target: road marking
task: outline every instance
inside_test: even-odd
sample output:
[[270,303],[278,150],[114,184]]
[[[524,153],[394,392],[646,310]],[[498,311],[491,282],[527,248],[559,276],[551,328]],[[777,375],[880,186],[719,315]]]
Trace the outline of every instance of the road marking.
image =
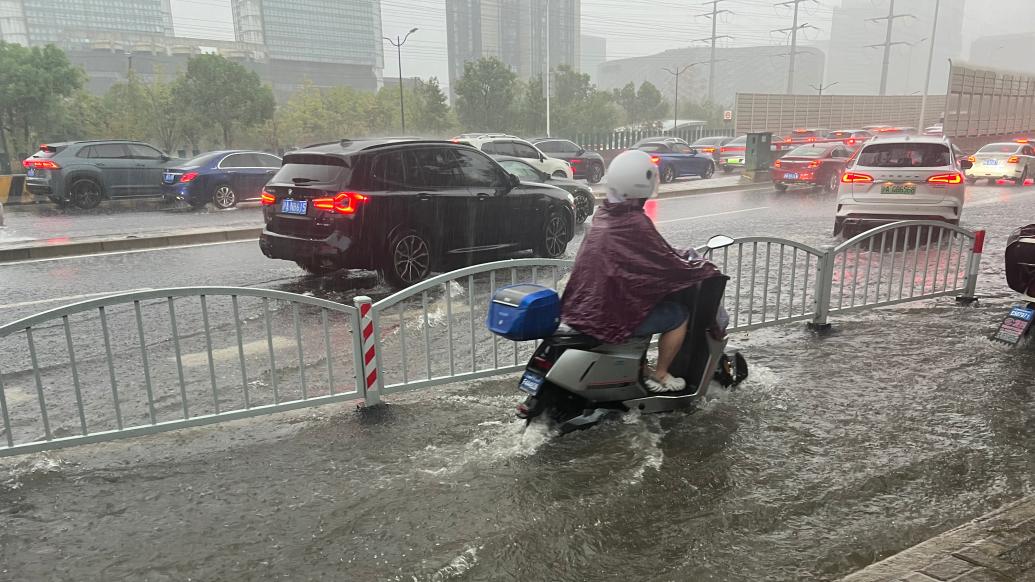
[[738,210],[715,213],[683,218],[658,221],[654,224],[664,224],[687,221],[713,217],[736,214],[764,210],[769,209],[768,205],[763,207],[758,207]]
[[69,256],[4,262],[0,262],[0,268],[11,265],[18,265],[87,258],[92,257],[131,254],[171,250],[200,247],[244,243],[255,244],[259,239],[249,240],[222,241],[207,243],[190,244],[142,249],[96,253],[91,253]]
[[77,295],[52,298],[40,300],[22,302],[10,304],[0,305],[0,309],[7,309],[59,302],[66,302],[70,303],[75,301],[126,293],[130,293],[153,290],[151,288],[140,288],[124,291],[110,291]]

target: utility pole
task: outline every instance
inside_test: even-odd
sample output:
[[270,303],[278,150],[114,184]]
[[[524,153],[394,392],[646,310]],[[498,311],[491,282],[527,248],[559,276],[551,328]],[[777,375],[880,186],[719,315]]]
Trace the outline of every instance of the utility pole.
[[786,0],[788,1],[776,3],[776,6],[793,6],[793,19],[792,26],[788,28],[774,30],[771,32],[777,32],[790,33],[791,38],[789,64],[786,94],[793,94],[794,90],[794,83],[797,48],[797,32],[811,26],[806,23],[799,26],[799,9],[801,4],[805,2],[811,2],[817,0]]
[[545,80],[546,100],[546,137],[551,137],[551,76],[550,47],[551,43],[550,32],[550,0],[545,0],[546,10],[546,26],[545,37],[546,61],[546,76]]
[[691,63],[675,70],[664,67],[661,69],[675,76],[674,114],[673,125],[673,136],[678,126],[678,110],[679,88],[679,77],[694,66],[702,63]]
[[886,26],[885,43],[874,45],[868,45],[867,48],[884,47],[883,55],[881,79],[880,84],[879,95],[884,96],[887,92],[887,82],[889,69],[891,48],[897,44],[906,44],[905,42],[892,42],[894,22],[900,18],[916,18],[911,14],[895,14],[895,0],[889,0],[889,11],[887,16],[868,19],[871,22],[877,22],[882,20],[886,20]]
[[401,60],[401,49],[410,36],[419,29],[414,27],[401,39],[398,35],[394,41],[388,37],[383,37],[383,41],[384,39],[397,48],[397,52],[399,80],[399,92],[401,120],[401,132],[405,135],[405,118],[404,97],[403,80]]
[[939,16],[939,12],[941,0],[935,0],[935,6],[933,19],[932,30],[930,37],[929,57],[928,61],[923,94],[921,102],[920,120],[917,128],[922,132],[926,124],[925,122],[926,106],[932,69]]
[[707,5],[711,5],[711,12],[698,14],[699,17],[711,18],[712,28],[712,33],[710,37],[695,40],[703,42],[707,41],[711,43],[711,49],[709,63],[708,99],[709,103],[714,103],[714,85],[716,57],[716,41],[722,39],[732,39],[732,37],[725,35],[717,35],[717,24],[718,16],[725,13],[733,14],[733,11],[718,8],[719,4],[728,0],[710,0],[702,4]]
[[829,88],[839,84],[840,83],[836,81],[825,85],[821,84],[818,86],[813,84],[809,84],[811,88],[818,91],[818,97],[822,97],[824,91]]

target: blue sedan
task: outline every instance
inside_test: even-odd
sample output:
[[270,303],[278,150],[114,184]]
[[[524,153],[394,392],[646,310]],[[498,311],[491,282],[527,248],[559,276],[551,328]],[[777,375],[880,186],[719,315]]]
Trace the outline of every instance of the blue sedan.
[[698,176],[703,179],[711,178],[715,170],[715,163],[710,154],[701,153],[695,148],[679,143],[650,142],[641,144],[635,148],[650,153],[653,162],[659,167],[661,182],[669,183],[680,177],[689,176]]
[[279,157],[267,153],[252,151],[233,150],[206,153],[175,167],[166,169],[163,174],[162,195],[168,199],[186,200],[193,207],[200,208],[210,202],[218,209],[232,208],[242,201],[260,199],[263,188],[283,163]]

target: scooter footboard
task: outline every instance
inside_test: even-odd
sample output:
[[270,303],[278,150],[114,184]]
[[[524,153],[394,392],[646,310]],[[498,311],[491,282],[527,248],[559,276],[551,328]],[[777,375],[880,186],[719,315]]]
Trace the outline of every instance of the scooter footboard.
[[712,337],[708,330],[716,325],[716,320],[723,298],[728,277],[722,276],[708,279],[678,294],[676,298],[689,307],[690,315],[687,335],[682,348],[670,368],[670,373],[687,381],[689,389],[701,396],[705,393],[717,367],[726,344],[725,339],[719,340]]

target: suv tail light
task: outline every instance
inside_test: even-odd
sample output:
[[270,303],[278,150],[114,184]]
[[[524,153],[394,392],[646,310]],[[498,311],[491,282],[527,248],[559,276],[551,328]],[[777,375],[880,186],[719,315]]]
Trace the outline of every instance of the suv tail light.
[[940,184],[959,184],[963,182],[963,178],[961,174],[955,172],[951,173],[933,175],[927,179],[927,183]]
[[853,172],[845,172],[841,178],[841,183],[873,183],[874,181],[872,176],[865,174]]
[[263,189],[261,196],[261,206],[269,206],[275,204],[276,200],[275,196],[269,192]]
[[191,182],[200,175],[196,172],[189,172],[182,175],[180,179],[180,183],[184,183]]
[[1008,158],[1007,163],[1014,164],[1018,163],[1019,161],[1019,156],[1014,155]]
[[661,158],[658,156],[651,156],[651,162],[656,165],[660,164]]
[[49,170],[58,170],[61,168],[59,164],[51,160],[29,159],[23,160],[23,166],[26,168]]
[[332,211],[339,214],[348,215],[354,214],[358,209],[359,204],[367,201],[369,197],[365,195],[353,192],[342,192],[333,197],[326,197],[314,199],[312,202],[314,208],[328,211]]

